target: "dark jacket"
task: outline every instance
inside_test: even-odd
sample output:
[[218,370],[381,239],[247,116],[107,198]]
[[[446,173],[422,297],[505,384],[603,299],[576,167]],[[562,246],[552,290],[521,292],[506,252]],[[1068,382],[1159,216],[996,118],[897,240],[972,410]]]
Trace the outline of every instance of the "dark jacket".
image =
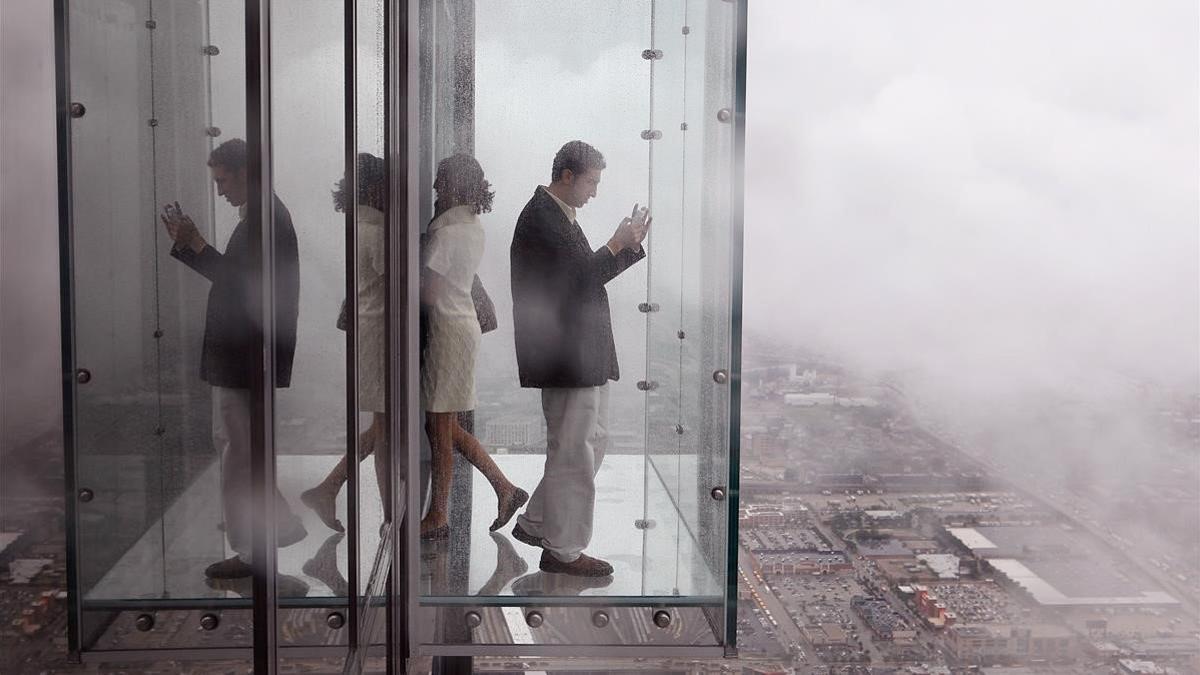
[[[250,389],[255,361],[254,339],[260,325],[261,302],[251,244],[260,237],[259,230],[244,219],[234,228],[223,254],[209,244],[198,255],[190,248],[173,248],[170,254],[212,282],[208,298],[201,361],[201,378],[213,386]],[[275,327],[275,387],[289,387],[296,343],[299,290],[298,244],[290,213],[277,196],[274,203]]]
[[621,250],[615,257],[606,246],[593,250],[579,225],[569,220],[551,195],[539,187],[518,218],[510,251],[516,352],[521,386],[537,388],[576,388],[602,385],[620,378],[605,284],[645,256],[644,251]]

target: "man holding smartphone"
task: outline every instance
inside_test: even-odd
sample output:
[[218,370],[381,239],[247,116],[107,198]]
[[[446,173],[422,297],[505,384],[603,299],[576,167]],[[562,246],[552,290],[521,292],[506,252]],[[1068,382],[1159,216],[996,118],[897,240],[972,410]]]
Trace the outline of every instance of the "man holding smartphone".
[[595,196],[606,163],[600,152],[582,140],[565,143],[553,160],[551,185],[538,187],[518,218],[510,250],[516,352],[521,386],[541,389],[542,408],[547,425],[547,454],[544,475],[511,533],[517,540],[543,549],[539,567],[544,572],[601,578],[614,572],[610,563],[584,554],[592,533],[595,492],[594,478],[607,448],[608,381],[620,378],[605,284],[647,255],[641,245],[652,222],[647,209],[635,205],[630,216],[623,219],[606,245],[593,250],[576,219],[576,211]]
[[[162,221],[174,243],[170,255],[211,281],[207,304],[200,377],[213,387],[213,443],[224,459],[221,486],[226,536],[235,555],[208,566],[204,572],[209,579],[230,579],[252,575],[250,556],[253,508],[250,473],[251,443],[251,375],[256,364],[255,343],[262,317],[260,276],[252,245],[261,237],[259,228],[251,225],[246,216],[248,194],[246,142],[233,138],[214,149],[207,162],[218,193],[239,210],[240,219],[222,253],[205,241],[191,219],[175,204],[165,206]],[[274,387],[289,387],[296,342],[299,298],[298,245],[290,214],[278,197],[274,197],[274,230],[275,368]],[[276,488],[279,546],[292,545],[307,536],[305,529]]]

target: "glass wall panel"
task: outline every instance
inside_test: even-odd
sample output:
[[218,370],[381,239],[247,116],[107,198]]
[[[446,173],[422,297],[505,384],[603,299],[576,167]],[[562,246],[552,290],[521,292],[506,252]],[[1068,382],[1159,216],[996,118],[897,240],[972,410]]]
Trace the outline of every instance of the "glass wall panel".
[[[650,2],[421,2],[422,221],[430,223],[421,259],[426,326],[422,366],[422,404],[432,427],[432,483],[421,528],[421,642],[430,645],[515,645],[722,644],[727,541],[728,427],[729,399],[731,189],[733,175],[732,96],[735,3],[676,0]],[[474,434],[448,429],[456,442],[438,445],[436,411],[474,411]],[[487,330],[477,295],[468,295],[471,272],[477,275],[495,306],[496,330]],[[629,240],[619,224],[644,221],[635,204],[653,216],[647,239]],[[601,181],[571,191],[576,174]],[[591,153],[567,142],[583,141],[604,156],[601,164]],[[452,470],[459,456],[480,470]],[[454,491],[469,487],[465,505]],[[614,632],[607,621],[629,620]],[[580,551],[611,566],[580,559]]]
[[[289,378],[275,381],[275,465],[278,494],[275,525],[278,539],[276,597],[282,608],[299,601],[314,605],[307,631],[295,632],[281,623],[277,644],[347,644],[348,627],[348,550],[346,534],[336,530],[348,526],[347,473],[356,469],[345,464],[350,434],[348,395],[347,330],[338,329],[338,318],[347,295],[347,220],[334,193],[347,168],[344,99],[346,88],[346,53],[342,2],[304,0],[270,2],[271,178],[275,201],[275,290],[276,361],[287,360],[287,331],[294,331],[294,354]],[[326,618],[331,610],[342,615],[342,628],[332,628]]]
[[104,1],[67,4],[69,101],[73,102],[71,120],[72,226],[71,311],[77,384],[72,416],[78,494],[75,548],[83,648],[119,650],[150,646],[249,646],[244,621],[200,621],[240,604],[204,574],[206,566],[232,556],[224,538],[220,494],[221,459],[214,446],[214,387],[202,380],[209,282],[186,250],[187,233],[177,243],[163,218],[168,203],[194,226],[183,230],[223,248],[235,221],[219,204],[208,163],[210,152],[229,133],[244,127],[244,100],[223,109],[212,102],[221,90],[244,91],[244,68],[217,66],[237,59],[244,37],[241,23],[210,23],[210,2]]

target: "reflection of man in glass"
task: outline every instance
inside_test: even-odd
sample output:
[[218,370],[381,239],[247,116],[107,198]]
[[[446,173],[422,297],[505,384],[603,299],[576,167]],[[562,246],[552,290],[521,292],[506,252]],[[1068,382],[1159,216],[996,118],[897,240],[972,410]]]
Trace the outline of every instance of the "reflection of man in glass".
[[595,493],[594,478],[607,446],[608,381],[620,378],[605,284],[646,255],[641,246],[651,223],[647,210],[634,206],[632,216],[623,219],[606,245],[593,250],[576,219],[576,211],[595,195],[606,162],[600,152],[580,140],[564,144],[553,160],[551,185],[538,187],[518,218],[510,251],[516,349],[521,386],[541,389],[542,406],[547,425],[547,457],[543,477],[513,530],[514,539],[543,548],[540,570],[580,576],[607,576],[614,571],[610,564],[582,553],[591,539]]
[[[221,490],[226,534],[235,555],[206,567],[205,574],[210,578],[237,578],[251,575],[252,484],[250,478],[251,440],[251,377],[256,361],[254,342],[262,317],[261,289],[256,281],[258,264],[252,252],[261,232],[245,218],[248,189],[246,173],[247,153],[245,141],[233,138],[212,151],[208,163],[219,194],[239,210],[240,219],[222,253],[205,241],[190,218],[176,204],[167,206],[162,219],[174,243],[170,254],[211,281],[207,305],[200,376],[213,387],[213,437],[216,448],[223,458]],[[274,387],[289,387],[296,341],[299,285],[297,241],[289,211],[276,196],[274,200],[274,236],[275,368]],[[279,546],[286,546],[302,540],[307,532],[276,489]]]

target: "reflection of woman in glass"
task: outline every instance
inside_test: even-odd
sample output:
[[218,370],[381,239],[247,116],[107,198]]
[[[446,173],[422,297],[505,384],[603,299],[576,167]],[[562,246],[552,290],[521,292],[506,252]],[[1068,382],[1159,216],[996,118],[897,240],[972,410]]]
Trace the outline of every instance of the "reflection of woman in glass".
[[[360,411],[373,413],[370,428],[360,434],[360,457],[364,458],[376,452],[387,453],[387,421],[384,390],[387,364],[384,351],[386,269],[384,227],[384,213],[386,202],[385,165],[381,158],[362,152],[357,156],[357,178],[358,188],[356,218],[358,228],[357,293],[357,337],[358,406]],[[301,501],[313,509],[327,526],[339,532],[345,531],[336,514],[336,498],[347,477],[347,465],[345,456],[321,483],[301,494]],[[386,456],[377,454],[375,464],[381,499],[387,504],[387,485]],[[335,211],[344,212],[351,206],[344,179],[339,181],[333,197]],[[339,327],[343,328],[349,308],[343,305],[343,315],[338,321]]]
[[421,274],[421,300],[428,320],[428,340],[424,354],[421,381],[422,404],[426,412],[426,428],[432,451],[432,497],[430,509],[420,524],[422,539],[440,539],[448,537],[448,501],[452,475],[452,454],[455,447],[489,480],[498,497],[498,515],[489,528],[494,531],[505,525],[528,498],[527,493],[511,483],[487,454],[477,439],[458,424],[458,413],[475,409],[474,367],[481,331],[470,289],[483,253],[485,237],[478,215],[490,211],[493,195],[478,162],[470,155],[456,154],[440,162],[433,187],[437,193],[434,218],[429,227]]

